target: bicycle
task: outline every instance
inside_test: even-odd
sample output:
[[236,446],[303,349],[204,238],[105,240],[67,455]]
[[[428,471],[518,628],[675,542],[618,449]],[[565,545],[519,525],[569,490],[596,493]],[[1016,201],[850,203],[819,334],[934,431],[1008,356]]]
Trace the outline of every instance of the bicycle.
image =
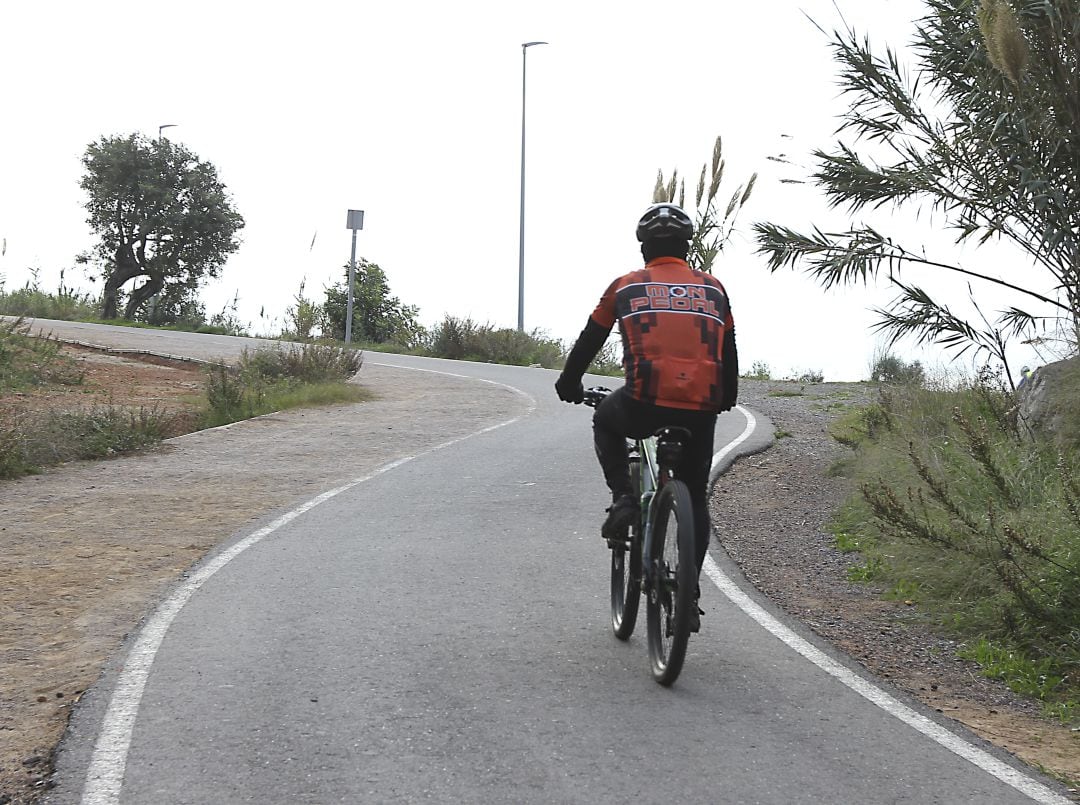
[[[672,475],[690,431],[683,428],[665,427],[649,437],[629,443],[632,489],[641,504],[641,514],[631,526],[625,540],[607,540],[611,551],[611,621],[614,634],[620,640],[627,641],[635,628],[641,595],[645,594],[647,609],[647,639],[652,675],[661,685],[672,686],[681,671],[691,630],[691,610],[696,607],[697,575],[693,513],[689,491],[684,482]],[[595,386],[585,392],[584,404],[596,408],[612,390]]]

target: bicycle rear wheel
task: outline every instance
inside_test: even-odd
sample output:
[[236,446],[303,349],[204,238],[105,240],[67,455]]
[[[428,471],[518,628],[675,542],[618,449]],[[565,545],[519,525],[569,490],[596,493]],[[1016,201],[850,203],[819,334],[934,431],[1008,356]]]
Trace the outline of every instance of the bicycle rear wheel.
[[[641,590],[641,568],[642,534],[641,518],[639,515],[629,529],[628,545],[611,547],[611,616],[613,632],[617,638],[624,641],[629,639],[634,630],[639,609]],[[632,491],[636,499],[640,500],[641,494],[640,471],[640,459],[632,458],[630,466],[631,473]]]
[[666,687],[673,684],[682,669],[690,632],[691,608],[695,606],[696,566],[693,512],[689,491],[680,480],[669,480],[660,491],[656,506],[656,516],[653,526],[651,552],[651,584],[648,590],[647,616],[648,644],[652,673],[655,680]]

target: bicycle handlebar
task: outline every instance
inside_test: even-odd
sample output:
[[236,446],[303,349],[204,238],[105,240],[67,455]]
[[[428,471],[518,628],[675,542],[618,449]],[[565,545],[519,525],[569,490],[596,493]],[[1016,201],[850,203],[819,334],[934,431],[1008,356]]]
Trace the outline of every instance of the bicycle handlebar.
[[612,391],[611,389],[599,386],[585,389],[583,403],[589,407],[596,408]]

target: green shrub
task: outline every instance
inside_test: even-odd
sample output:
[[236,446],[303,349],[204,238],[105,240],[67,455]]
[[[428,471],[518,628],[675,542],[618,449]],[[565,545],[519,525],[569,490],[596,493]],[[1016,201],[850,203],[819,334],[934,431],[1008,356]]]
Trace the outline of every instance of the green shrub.
[[36,338],[29,335],[29,328],[20,318],[0,323],[0,391],[10,390],[52,383],[67,385],[77,385],[82,382],[83,376],[74,361],[62,354],[59,342],[44,338]]
[[41,468],[75,460],[97,459],[134,452],[156,444],[171,433],[173,426],[172,416],[157,410],[142,408],[136,411],[112,405],[77,411],[48,412],[40,415],[8,414],[0,426],[0,478],[11,479],[37,471]]
[[964,639],[989,641],[997,650],[1010,651],[1063,678],[1063,687],[1080,692],[1080,454],[1062,454],[1046,441],[1021,438],[1011,417],[1012,397],[993,384],[976,383],[953,387],[928,389],[912,385],[885,388],[877,404],[845,416],[831,431],[836,438],[855,449],[853,460],[844,467],[861,490],[842,508],[844,531],[870,537],[862,550],[866,563],[850,572],[853,579],[879,579],[895,589],[917,590],[920,602],[940,614],[941,622]]
[[752,365],[750,373],[744,376],[748,379],[759,380],[768,380],[772,379],[770,366],[766,363],[761,361],[755,361]]
[[60,320],[88,320],[100,315],[100,300],[86,293],[77,292],[65,285],[64,272],[61,272],[59,286],[56,293],[47,293],[39,287],[36,270],[32,280],[20,289],[9,293],[4,290],[2,281],[0,281],[0,315],[19,317],[55,319]]
[[364,352],[330,345],[304,343],[297,346],[261,348],[254,350],[243,350],[239,364],[239,372],[253,375],[265,380],[279,380],[288,379],[311,383],[348,380],[361,369]]
[[[609,340],[593,360],[587,371],[592,374],[611,376],[622,376],[624,372],[622,357],[622,340],[616,337]],[[568,351],[563,355],[561,363],[564,363]]]
[[870,373],[870,381],[877,383],[900,385],[923,385],[926,379],[925,371],[920,362],[916,361],[909,363],[886,351],[878,351],[873,358]]
[[303,344],[298,346],[266,348],[243,352],[238,366],[215,365],[208,367],[206,389],[208,408],[201,421],[202,427],[213,427],[254,417],[284,408],[360,399],[362,395],[358,387],[348,386],[343,382],[354,376],[362,366],[363,352],[318,344]]
[[423,341],[423,351],[434,357],[516,365],[538,365],[548,368],[557,366],[564,353],[563,345],[537,329],[527,334],[511,328],[496,328],[490,324],[481,324],[468,317],[460,318],[447,315],[442,322],[430,330]]

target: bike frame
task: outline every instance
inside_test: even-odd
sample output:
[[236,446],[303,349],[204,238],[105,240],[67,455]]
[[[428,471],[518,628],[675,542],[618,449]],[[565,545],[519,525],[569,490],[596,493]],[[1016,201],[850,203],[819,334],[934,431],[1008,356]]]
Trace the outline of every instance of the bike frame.
[[653,580],[651,575],[654,513],[653,509],[656,496],[663,482],[657,451],[657,441],[654,436],[636,441],[630,457],[636,456],[640,459],[641,473],[641,532],[643,536],[642,559],[644,579],[647,585],[651,585]]

